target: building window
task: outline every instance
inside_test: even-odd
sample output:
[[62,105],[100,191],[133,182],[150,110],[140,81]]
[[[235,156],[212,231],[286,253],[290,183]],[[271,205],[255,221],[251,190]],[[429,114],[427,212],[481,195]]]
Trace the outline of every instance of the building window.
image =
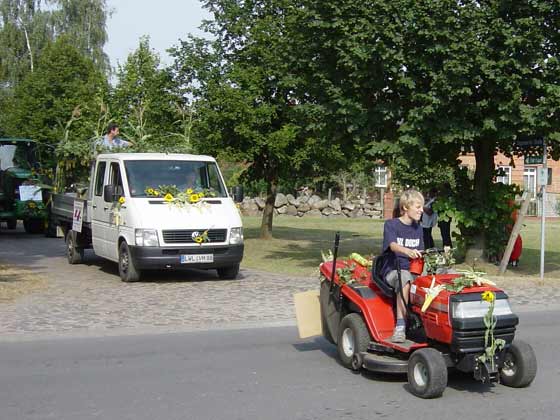
[[536,188],[536,172],[537,172],[535,167],[525,167],[524,172],[524,190],[528,191],[529,192],[531,197],[535,199],[537,189]]
[[387,168],[384,166],[378,166],[374,169],[374,173],[375,187],[380,188],[386,188],[387,186]]
[[511,174],[512,168],[509,166],[498,166],[497,171],[496,181],[497,183],[501,183],[507,185],[511,185]]

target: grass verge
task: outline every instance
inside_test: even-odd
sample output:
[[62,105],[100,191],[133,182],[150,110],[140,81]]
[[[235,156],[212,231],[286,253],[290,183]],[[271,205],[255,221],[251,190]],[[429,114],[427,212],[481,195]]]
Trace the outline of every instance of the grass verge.
[[[245,253],[242,267],[297,276],[311,276],[316,274],[321,260],[321,250],[327,251],[332,248],[335,234],[338,230],[341,234],[339,254],[343,256],[355,251],[364,255],[377,255],[381,252],[384,220],[323,218],[298,218],[290,216],[274,216],[273,239],[267,241],[258,239],[261,221],[261,217],[244,217]],[[521,232],[523,240],[523,251],[518,268],[509,267],[505,277],[529,277],[539,276],[540,268],[540,220],[527,220]],[[545,278],[560,278],[560,221],[546,221]],[[481,264],[475,268],[494,276],[499,268],[492,264]],[[433,235],[437,246],[441,246],[440,229],[434,228]]]

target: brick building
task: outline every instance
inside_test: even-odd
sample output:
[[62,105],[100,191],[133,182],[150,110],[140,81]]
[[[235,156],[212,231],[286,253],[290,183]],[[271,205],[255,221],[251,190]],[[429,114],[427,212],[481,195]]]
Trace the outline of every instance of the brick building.
[[[516,184],[529,191],[531,195],[531,201],[528,211],[528,215],[533,216],[540,216],[542,213],[540,199],[537,198],[537,194],[540,190],[537,179],[539,170],[544,165],[537,163],[532,163],[531,158],[526,161],[523,156],[511,159],[498,152],[494,159],[496,167],[502,169],[502,176],[497,177],[496,182],[502,182],[506,184]],[[560,161],[555,161],[550,158],[547,162],[549,180],[546,189],[545,215],[548,217],[556,217],[560,216]],[[384,177],[377,176],[379,188],[384,179],[387,189],[384,198],[384,219],[391,218],[395,199],[398,199],[390,188],[390,174],[387,170]],[[461,164],[468,167],[474,171],[475,167],[475,159],[474,154],[461,156]]]

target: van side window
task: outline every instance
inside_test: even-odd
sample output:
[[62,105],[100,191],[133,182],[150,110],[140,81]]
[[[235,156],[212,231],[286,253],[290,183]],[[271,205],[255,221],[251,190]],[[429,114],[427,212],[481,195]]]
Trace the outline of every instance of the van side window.
[[123,191],[122,189],[123,185],[121,176],[119,163],[115,162],[112,162],[110,166],[110,173],[109,184],[112,185],[116,187],[120,187],[121,191]]
[[95,181],[95,195],[100,197],[103,193],[103,187],[104,177],[106,166],[106,162],[100,162],[97,167],[97,169]]

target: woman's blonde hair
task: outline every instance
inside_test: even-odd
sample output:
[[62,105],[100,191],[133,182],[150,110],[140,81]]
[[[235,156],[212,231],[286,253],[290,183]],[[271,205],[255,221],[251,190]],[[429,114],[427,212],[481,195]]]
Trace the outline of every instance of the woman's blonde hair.
[[423,195],[419,191],[412,189],[407,190],[403,191],[399,199],[399,208],[402,215],[406,211],[404,210],[410,208],[413,203],[417,201],[423,205],[425,201]]

